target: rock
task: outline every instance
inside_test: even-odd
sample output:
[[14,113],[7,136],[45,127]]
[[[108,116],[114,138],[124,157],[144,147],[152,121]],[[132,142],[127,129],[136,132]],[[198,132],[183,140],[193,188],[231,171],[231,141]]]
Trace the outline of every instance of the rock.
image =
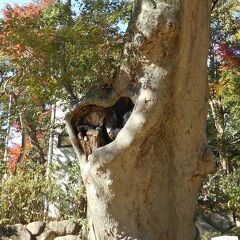
[[46,230],[46,231],[41,234],[41,235],[36,237],[37,240],[54,240],[57,235],[54,231],[50,230]]
[[45,227],[45,223],[40,221],[35,221],[37,222],[32,222],[27,225],[26,228],[26,229],[34,235],[36,236],[40,235],[43,231]]
[[207,223],[208,223],[218,230],[222,232],[223,233],[227,231],[235,225],[230,221],[216,213],[206,212],[208,213],[204,213],[203,217]]
[[219,232],[218,230],[206,222],[202,217],[198,217],[196,220],[195,224],[198,229],[201,235],[202,232]]
[[62,236],[54,238],[54,240],[81,240],[80,237],[73,235],[65,235],[67,236]]
[[32,238],[32,236],[30,232],[21,224],[17,224],[13,225],[8,225],[4,227],[4,230],[1,234],[2,239],[5,239],[9,238],[13,240],[31,240]]
[[80,227],[74,220],[64,220],[59,222],[53,221],[48,223],[47,228],[53,231],[58,235],[56,236],[71,235],[77,233],[79,231]]
[[216,234],[220,234],[220,232],[216,229],[210,225],[200,216],[196,219],[195,224],[199,232],[200,238],[202,240],[209,239],[214,236],[216,236]]
[[0,236],[4,236],[5,231],[5,227],[4,226],[0,226]]
[[210,239],[212,240],[239,240],[237,236],[220,236],[218,237],[214,237]]

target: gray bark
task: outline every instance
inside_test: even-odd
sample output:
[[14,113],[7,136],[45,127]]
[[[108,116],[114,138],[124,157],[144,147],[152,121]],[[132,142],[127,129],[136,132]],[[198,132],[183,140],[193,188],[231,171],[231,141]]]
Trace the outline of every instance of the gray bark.
[[21,128],[22,135],[21,138],[21,151],[19,156],[18,159],[17,163],[23,165],[25,164],[24,159],[26,155],[27,149],[27,135],[25,123],[24,119],[24,115],[21,111],[19,114],[19,120]]
[[[194,216],[195,212],[196,197],[201,183],[202,176],[214,170],[214,165],[211,152],[208,148],[205,132],[208,96],[207,89],[207,62],[209,27],[209,18],[211,6],[208,0],[197,1],[189,0],[156,0],[156,9],[153,5],[151,0],[135,1],[132,18],[127,32],[123,60],[119,73],[114,82],[112,90],[106,98],[97,97],[85,99],[66,115],[67,128],[75,150],[80,161],[83,180],[87,191],[89,225],[90,229],[89,240],[113,239],[144,240],[192,240],[195,236]],[[81,151],[76,137],[75,122],[81,115],[84,108],[94,105],[107,108],[115,104],[118,99],[124,96],[130,97],[134,104],[134,108],[130,117],[114,141],[93,151],[88,157]]]
[[5,146],[4,153],[3,161],[6,161],[4,162],[8,161],[8,147],[10,135],[10,130],[11,126],[10,119],[12,107],[12,95],[9,95],[8,113],[7,114],[7,128],[6,132],[5,143],[4,148]]
[[230,168],[228,161],[228,153],[227,149],[228,149],[226,138],[226,125],[225,118],[224,116],[225,112],[223,108],[222,103],[218,96],[213,96],[215,95],[210,93],[210,106],[214,122],[215,127],[217,132],[218,145],[219,161],[220,165],[222,169],[223,170],[227,172]]
[[52,163],[53,153],[54,137],[54,128],[56,116],[56,104],[52,104],[51,109],[51,124],[49,138],[48,148],[47,163],[47,171],[46,175],[48,179],[49,177],[49,175],[50,167]]
[[34,146],[39,156],[38,157],[38,163],[43,164],[47,161],[44,151],[44,150],[40,145],[39,141],[37,137],[37,131],[35,127],[30,123],[28,121],[27,125],[28,129],[26,129],[27,131],[27,133],[30,138],[30,139],[32,146]]

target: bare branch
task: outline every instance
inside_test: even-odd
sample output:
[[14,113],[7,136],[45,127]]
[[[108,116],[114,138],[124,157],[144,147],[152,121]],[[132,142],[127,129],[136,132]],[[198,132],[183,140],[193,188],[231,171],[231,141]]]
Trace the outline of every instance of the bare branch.
[[213,11],[216,6],[216,5],[219,1],[220,0],[216,0],[212,3],[211,12],[213,12]]

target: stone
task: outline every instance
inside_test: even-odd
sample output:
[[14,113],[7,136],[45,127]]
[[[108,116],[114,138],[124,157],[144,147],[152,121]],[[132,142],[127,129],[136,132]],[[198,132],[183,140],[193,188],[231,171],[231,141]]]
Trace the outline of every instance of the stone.
[[239,227],[240,227],[240,221],[238,219],[236,222],[236,226]]
[[36,236],[40,235],[43,231],[45,227],[45,223],[40,221],[35,221],[37,222],[32,222],[27,225],[26,228],[26,229],[34,235]]
[[219,232],[218,230],[206,222],[202,217],[198,217],[195,222],[195,224],[198,229],[200,233],[200,234],[204,232]]
[[216,213],[206,212],[208,213],[204,213],[203,217],[207,223],[208,223],[218,230],[222,232],[223,233],[227,231],[233,227],[234,225],[231,221],[223,217]]
[[54,238],[54,240],[81,240],[80,237],[73,235],[65,235],[67,236],[62,236]]
[[44,231],[41,235],[36,237],[37,240],[54,240],[57,235],[54,231],[50,230],[45,230],[47,231]]
[[215,234],[220,234],[220,232],[212,226],[207,223],[201,216],[200,216],[196,219],[195,224],[199,232],[200,238],[200,239],[204,240],[206,239],[210,239],[210,237],[215,236],[217,235]]
[[74,220],[64,220],[62,221],[57,222],[55,221],[49,222],[47,225],[48,229],[52,230],[53,231],[57,234],[57,236],[71,235],[77,233],[79,231],[80,227]]
[[210,239],[212,240],[238,240],[240,239],[236,236],[218,236],[220,237],[214,237]]
[[5,234],[5,227],[4,226],[0,226],[0,236],[4,236]]
[[31,240],[32,238],[32,236],[30,232],[21,224],[17,224],[13,225],[8,225],[4,227],[4,232],[0,235],[2,235],[2,239],[7,239],[7,236],[9,239],[16,240]]

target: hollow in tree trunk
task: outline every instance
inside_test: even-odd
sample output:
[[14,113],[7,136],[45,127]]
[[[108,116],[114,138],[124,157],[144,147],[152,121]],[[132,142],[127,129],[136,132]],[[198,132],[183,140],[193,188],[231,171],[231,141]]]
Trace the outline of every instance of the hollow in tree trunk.
[[80,161],[83,180],[87,191],[88,215],[90,231],[89,240],[113,240],[117,239],[140,240],[191,240],[195,238],[195,230],[194,221],[196,198],[201,182],[202,176],[210,172],[214,169],[211,152],[208,148],[205,132],[208,96],[207,89],[207,61],[209,28],[210,2],[206,0],[198,1],[194,0],[154,0],[155,4],[150,0],[135,0],[131,19],[125,38],[125,46],[121,66],[110,90],[106,97],[90,97],[77,104],[74,109],[66,115],[67,128],[75,150]]

